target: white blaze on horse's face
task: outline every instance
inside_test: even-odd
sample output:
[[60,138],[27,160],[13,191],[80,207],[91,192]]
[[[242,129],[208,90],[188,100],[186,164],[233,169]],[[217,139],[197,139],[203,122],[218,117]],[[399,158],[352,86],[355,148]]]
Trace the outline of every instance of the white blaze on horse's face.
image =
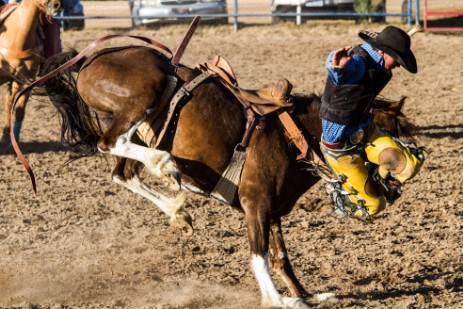
[[63,7],[62,2],[62,0],[43,0],[45,1],[38,2],[38,5],[44,12],[45,13],[50,16],[56,16],[59,14]]

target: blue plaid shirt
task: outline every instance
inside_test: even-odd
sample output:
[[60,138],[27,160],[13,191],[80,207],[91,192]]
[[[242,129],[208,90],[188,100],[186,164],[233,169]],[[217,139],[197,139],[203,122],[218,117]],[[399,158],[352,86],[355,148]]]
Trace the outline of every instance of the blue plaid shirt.
[[[329,78],[336,84],[341,86],[344,85],[348,85],[358,83],[363,77],[366,71],[366,65],[363,59],[357,55],[354,54],[351,59],[343,69],[334,69],[331,62],[334,52],[333,50],[329,55],[326,61],[326,70],[327,68]],[[372,122],[372,115],[370,114],[368,118],[357,126],[346,125],[335,123],[325,119],[322,119],[323,140],[329,143],[334,143],[342,141],[349,138],[352,134],[356,133],[359,129],[364,129]],[[372,58],[377,65],[378,70],[381,70],[383,65],[383,59],[379,53],[368,43],[363,43],[361,46]]]

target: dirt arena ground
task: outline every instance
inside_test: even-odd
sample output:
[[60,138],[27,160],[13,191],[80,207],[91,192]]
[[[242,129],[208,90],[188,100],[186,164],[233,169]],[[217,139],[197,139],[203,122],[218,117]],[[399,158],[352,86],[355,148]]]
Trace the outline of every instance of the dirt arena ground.
[[[34,195],[26,173],[9,147],[0,147],[0,307],[77,308],[258,308],[260,303],[258,286],[250,270],[246,228],[241,214],[217,202],[188,194],[188,209],[194,220],[195,234],[188,239],[169,224],[167,217],[146,200],[111,182],[110,174],[112,161],[101,156],[83,159],[62,167],[71,154],[59,142],[59,122],[54,109],[45,98],[36,98],[29,103],[20,144],[37,177],[38,193]],[[318,308],[461,308],[463,304],[463,232],[462,183],[463,155],[463,63],[457,51],[461,49],[461,34],[417,33],[412,39],[412,47],[418,60],[419,72],[415,76],[400,69],[382,94],[392,99],[408,96],[404,112],[424,131],[419,143],[428,148],[427,160],[421,173],[407,185],[401,199],[370,223],[342,219],[332,214],[329,198],[318,185],[303,196],[291,214],[284,218],[285,238],[296,273],[308,290],[315,293],[334,292],[338,299],[313,305]],[[183,63],[190,65],[211,60],[217,53],[227,58],[233,66],[242,87],[255,88],[270,84],[284,76],[295,85],[294,91],[322,93],[325,77],[324,61],[329,51],[344,45],[361,43],[356,34],[363,29],[381,31],[382,25],[356,25],[350,22],[294,24],[248,26],[235,32],[228,26],[200,26],[183,57]],[[187,27],[178,25],[154,29],[122,30],[118,29],[65,32],[62,37],[64,47],[82,49],[93,40],[104,35],[119,32],[153,38],[175,50]],[[103,46],[140,44],[132,39],[116,39]],[[288,293],[277,278],[278,289]]]

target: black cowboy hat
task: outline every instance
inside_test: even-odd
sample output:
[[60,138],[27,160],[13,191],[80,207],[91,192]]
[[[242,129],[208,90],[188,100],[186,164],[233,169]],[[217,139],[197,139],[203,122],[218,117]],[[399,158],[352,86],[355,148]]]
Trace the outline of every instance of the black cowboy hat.
[[358,34],[360,38],[378,49],[383,51],[391,56],[402,66],[408,71],[412,73],[417,73],[417,66],[415,57],[410,48],[411,43],[410,36],[404,31],[394,26],[388,26],[378,33],[367,31],[366,30],[362,31]]

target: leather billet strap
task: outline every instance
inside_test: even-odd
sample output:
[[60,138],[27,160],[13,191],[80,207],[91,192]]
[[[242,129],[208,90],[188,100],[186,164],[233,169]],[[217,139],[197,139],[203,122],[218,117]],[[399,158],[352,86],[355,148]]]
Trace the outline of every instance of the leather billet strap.
[[192,21],[182,41],[177,49],[174,54],[171,60],[172,69],[171,70],[170,75],[173,75],[180,62],[180,60],[187,46],[198,26],[201,19],[201,17],[200,16],[196,16]]
[[211,76],[211,73],[205,71],[196,77],[187,84],[181,87],[175,94],[170,102],[168,111],[167,116],[162,129],[159,135],[155,146],[158,147],[162,140],[166,131],[169,126],[173,116],[176,110],[180,103],[191,97],[191,92],[200,84]]
[[307,152],[309,148],[308,144],[302,133],[296,125],[290,115],[286,111],[282,111],[278,113],[279,119],[285,128],[290,138],[297,148],[299,149],[300,153],[297,157],[297,160],[305,158],[307,156]]

